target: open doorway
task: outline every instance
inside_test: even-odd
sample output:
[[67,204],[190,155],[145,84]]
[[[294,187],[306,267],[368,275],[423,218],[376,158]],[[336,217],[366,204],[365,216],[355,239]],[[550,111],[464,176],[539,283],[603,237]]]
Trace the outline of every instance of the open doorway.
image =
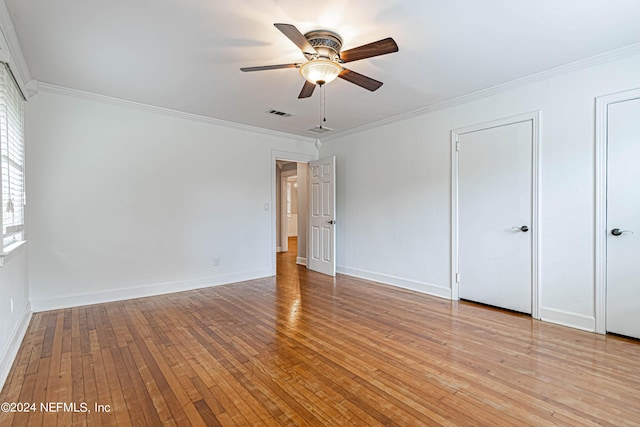
[[[281,258],[283,241],[287,241],[288,250],[288,235],[283,239],[281,198],[287,192],[282,190],[282,169],[286,163],[295,163],[297,187],[305,190],[297,192],[297,251],[294,265],[299,264],[317,272],[332,276],[336,275],[336,261],[335,257],[336,247],[336,161],[335,156],[317,160],[311,155],[296,153],[273,151],[272,156],[272,235],[272,274],[277,275],[277,260]],[[265,204],[266,210],[270,204]]]
[[276,160],[276,249],[278,253],[288,253],[287,259],[294,263],[307,266],[307,241],[308,219],[308,208],[309,204],[307,190],[308,184],[308,163],[280,160]]

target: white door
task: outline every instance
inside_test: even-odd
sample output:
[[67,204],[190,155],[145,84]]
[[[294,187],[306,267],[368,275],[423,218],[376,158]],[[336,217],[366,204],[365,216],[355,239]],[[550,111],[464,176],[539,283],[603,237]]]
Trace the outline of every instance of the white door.
[[335,276],[335,229],[336,225],[335,210],[335,156],[315,161],[309,162],[310,186],[310,206],[308,268],[328,275]]
[[532,168],[533,124],[530,120],[459,134],[458,139],[458,246],[459,297],[465,299],[526,313],[532,313]]
[[640,339],[640,169],[637,163],[640,158],[640,98],[608,105],[607,148],[607,254],[606,331],[634,337]]

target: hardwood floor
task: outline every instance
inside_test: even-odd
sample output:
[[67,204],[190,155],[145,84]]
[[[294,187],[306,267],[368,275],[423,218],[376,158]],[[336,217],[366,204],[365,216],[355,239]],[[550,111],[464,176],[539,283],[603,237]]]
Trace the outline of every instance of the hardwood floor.
[[[640,425],[640,344],[633,340],[584,332],[533,320],[529,317],[463,302],[458,303],[344,276],[330,278],[296,266],[294,249],[278,257],[278,277],[173,294],[34,314],[27,336],[0,397],[0,402],[35,402],[38,410],[28,413],[0,413],[0,426],[104,425],[255,426],[288,425],[315,426],[362,425],[489,425],[494,426],[543,425],[607,426]],[[76,411],[43,412],[39,405],[46,402],[76,403]],[[110,412],[95,412],[95,404],[109,405]],[[90,413],[81,412],[85,402]]]

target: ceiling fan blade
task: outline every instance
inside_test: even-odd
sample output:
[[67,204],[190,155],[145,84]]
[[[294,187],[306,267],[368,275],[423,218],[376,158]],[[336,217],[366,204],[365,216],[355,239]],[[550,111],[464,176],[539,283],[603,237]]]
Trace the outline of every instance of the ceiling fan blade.
[[290,64],[269,65],[265,66],[247,67],[240,68],[241,71],[246,72],[258,71],[269,70],[277,69],[290,68],[299,68],[301,64],[295,63]]
[[299,99],[303,98],[307,98],[311,96],[312,96],[313,93],[316,86],[316,85],[305,80],[305,83],[298,97]]
[[344,68],[342,72],[337,76],[352,83],[362,87],[371,91],[374,91],[381,87],[383,83],[371,78],[350,70]]
[[318,52],[312,47],[304,36],[294,25],[280,23],[276,23],[273,25],[277,28],[288,38],[300,49],[305,53],[314,54]]
[[391,38],[387,38],[378,41],[347,50],[340,53],[340,58],[345,62],[350,62],[386,54],[397,52],[399,49],[395,41]]

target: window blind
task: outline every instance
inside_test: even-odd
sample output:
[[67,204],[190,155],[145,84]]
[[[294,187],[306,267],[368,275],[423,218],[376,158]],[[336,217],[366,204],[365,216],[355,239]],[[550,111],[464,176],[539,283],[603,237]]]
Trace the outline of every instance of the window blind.
[[2,190],[2,252],[13,244],[23,241],[25,237],[24,228],[24,213],[25,199],[24,176],[24,132],[23,128],[24,116],[24,102],[18,89],[6,65],[0,67],[0,179]]

